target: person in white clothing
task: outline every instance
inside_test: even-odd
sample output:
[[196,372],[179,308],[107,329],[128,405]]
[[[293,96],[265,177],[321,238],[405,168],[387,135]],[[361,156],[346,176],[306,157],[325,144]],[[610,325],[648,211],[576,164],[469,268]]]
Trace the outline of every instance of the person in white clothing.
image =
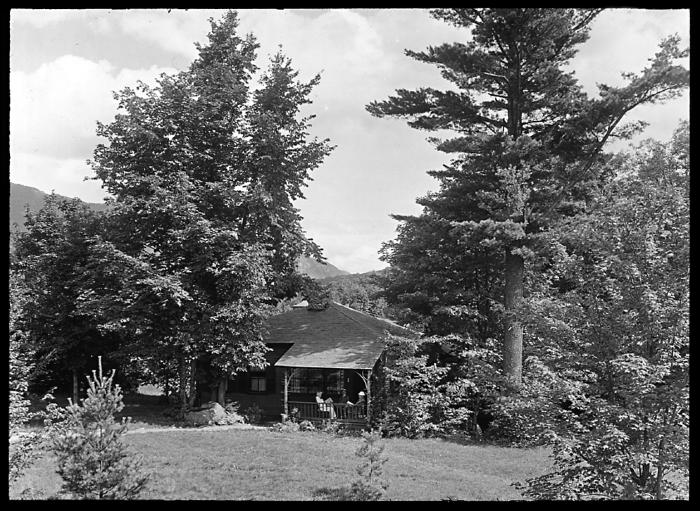
[[335,411],[333,406],[333,402],[332,398],[328,397],[325,401],[322,398],[322,391],[318,391],[316,394],[316,401],[319,406],[319,410],[322,412],[328,413],[331,419],[335,418]]

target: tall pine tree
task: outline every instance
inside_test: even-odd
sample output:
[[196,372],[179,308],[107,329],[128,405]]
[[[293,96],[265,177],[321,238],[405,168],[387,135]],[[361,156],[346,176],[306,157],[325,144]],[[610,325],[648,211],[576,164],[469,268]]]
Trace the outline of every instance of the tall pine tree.
[[[500,254],[497,259],[491,258],[488,264],[502,275],[503,333],[503,369],[516,389],[520,384],[522,372],[523,331],[521,313],[524,290],[525,263],[532,250],[532,235],[545,230],[554,218],[574,214],[584,208],[592,187],[605,177],[606,155],[601,151],[610,138],[629,136],[643,127],[642,123],[622,125],[623,116],[638,105],[662,101],[680,94],[688,83],[688,71],[674,61],[688,55],[678,47],[679,37],[666,38],[648,67],[639,74],[625,73],[626,85],[618,88],[599,85],[599,98],[589,99],[567,66],[579,45],[587,40],[590,25],[601,9],[439,9],[431,12],[434,17],[471,31],[469,41],[430,47],[424,52],[407,51],[407,56],[439,66],[443,77],[452,83],[456,90],[441,91],[431,88],[400,90],[388,100],[370,103],[367,108],[372,115],[407,118],[411,127],[428,131],[449,130],[456,135],[443,140],[434,139],[437,149],[456,156],[443,170],[429,172],[439,180],[440,190],[419,200],[426,216],[449,224],[448,237],[443,244]],[[440,244],[432,251],[442,251]]]

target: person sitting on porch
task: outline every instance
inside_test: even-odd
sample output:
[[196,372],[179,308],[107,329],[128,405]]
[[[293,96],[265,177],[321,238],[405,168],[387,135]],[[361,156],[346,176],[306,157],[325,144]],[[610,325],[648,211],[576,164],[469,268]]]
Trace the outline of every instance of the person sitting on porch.
[[335,418],[335,411],[333,405],[333,400],[329,397],[324,401],[321,396],[322,396],[322,391],[318,391],[316,394],[316,401],[319,406],[319,410],[322,412],[328,413],[331,419]]
[[352,406],[356,406],[365,405],[365,392],[361,391],[358,394],[358,400],[355,404],[349,401],[348,400],[347,405]]

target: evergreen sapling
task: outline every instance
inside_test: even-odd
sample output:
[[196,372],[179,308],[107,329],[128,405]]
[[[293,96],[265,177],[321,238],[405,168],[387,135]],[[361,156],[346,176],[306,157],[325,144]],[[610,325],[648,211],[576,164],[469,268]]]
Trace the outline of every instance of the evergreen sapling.
[[130,499],[136,497],[144,487],[149,477],[141,472],[141,460],[129,454],[120,439],[127,429],[129,420],[124,418],[118,423],[113,416],[124,408],[120,385],[113,385],[114,369],[109,377],[103,376],[101,360],[99,356],[99,373],[87,377],[89,385],[88,397],[79,404],[69,400],[70,405],[66,409],[67,420],[63,426],[57,429],[53,437],[53,449],[58,459],[58,473],[64,481],[62,490],[77,498],[100,499]]
[[383,464],[389,459],[382,454],[386,446],[380,443],[381,436],[378,431],[373,431],[369,433],[363,432],[364,443],[356,450],[356,456],[362,459],[362,463],[356,468],[357,472],[360,477],[352,483],[350,490],[351,500],[368,501],[375,501],[380,500],[384,497],[388,483],[382,478],[383,468]]

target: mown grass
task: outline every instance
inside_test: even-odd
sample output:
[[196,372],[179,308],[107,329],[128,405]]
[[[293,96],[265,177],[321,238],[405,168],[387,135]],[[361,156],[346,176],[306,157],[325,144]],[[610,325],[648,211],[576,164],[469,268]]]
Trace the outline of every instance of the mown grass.
[[[199,431],[156,431],[126,436],[126,443],[143,457],[145,470],[152,474],[148,487],[140,497],[148,499],[313,500],[319,494],[329,494],[353,481],[359,460],[354,454],[362,439],[354,437],[340,437],[318,432],[283,433],[265,429],[253,430]],[[520,449],[481,445],[463,445],[439,439],[386,439],[385,479],[389,482],[387,498],[393,500],[510,500],[523,498],[510,484],[543,473],[550,466],[547,449]],[[48,455],[38,461],[10,490],[10,498],[16,498],[23,489],[31,487],[47,496],[55,495],[60,488],[60,478],[55,472],[55,461]]]

